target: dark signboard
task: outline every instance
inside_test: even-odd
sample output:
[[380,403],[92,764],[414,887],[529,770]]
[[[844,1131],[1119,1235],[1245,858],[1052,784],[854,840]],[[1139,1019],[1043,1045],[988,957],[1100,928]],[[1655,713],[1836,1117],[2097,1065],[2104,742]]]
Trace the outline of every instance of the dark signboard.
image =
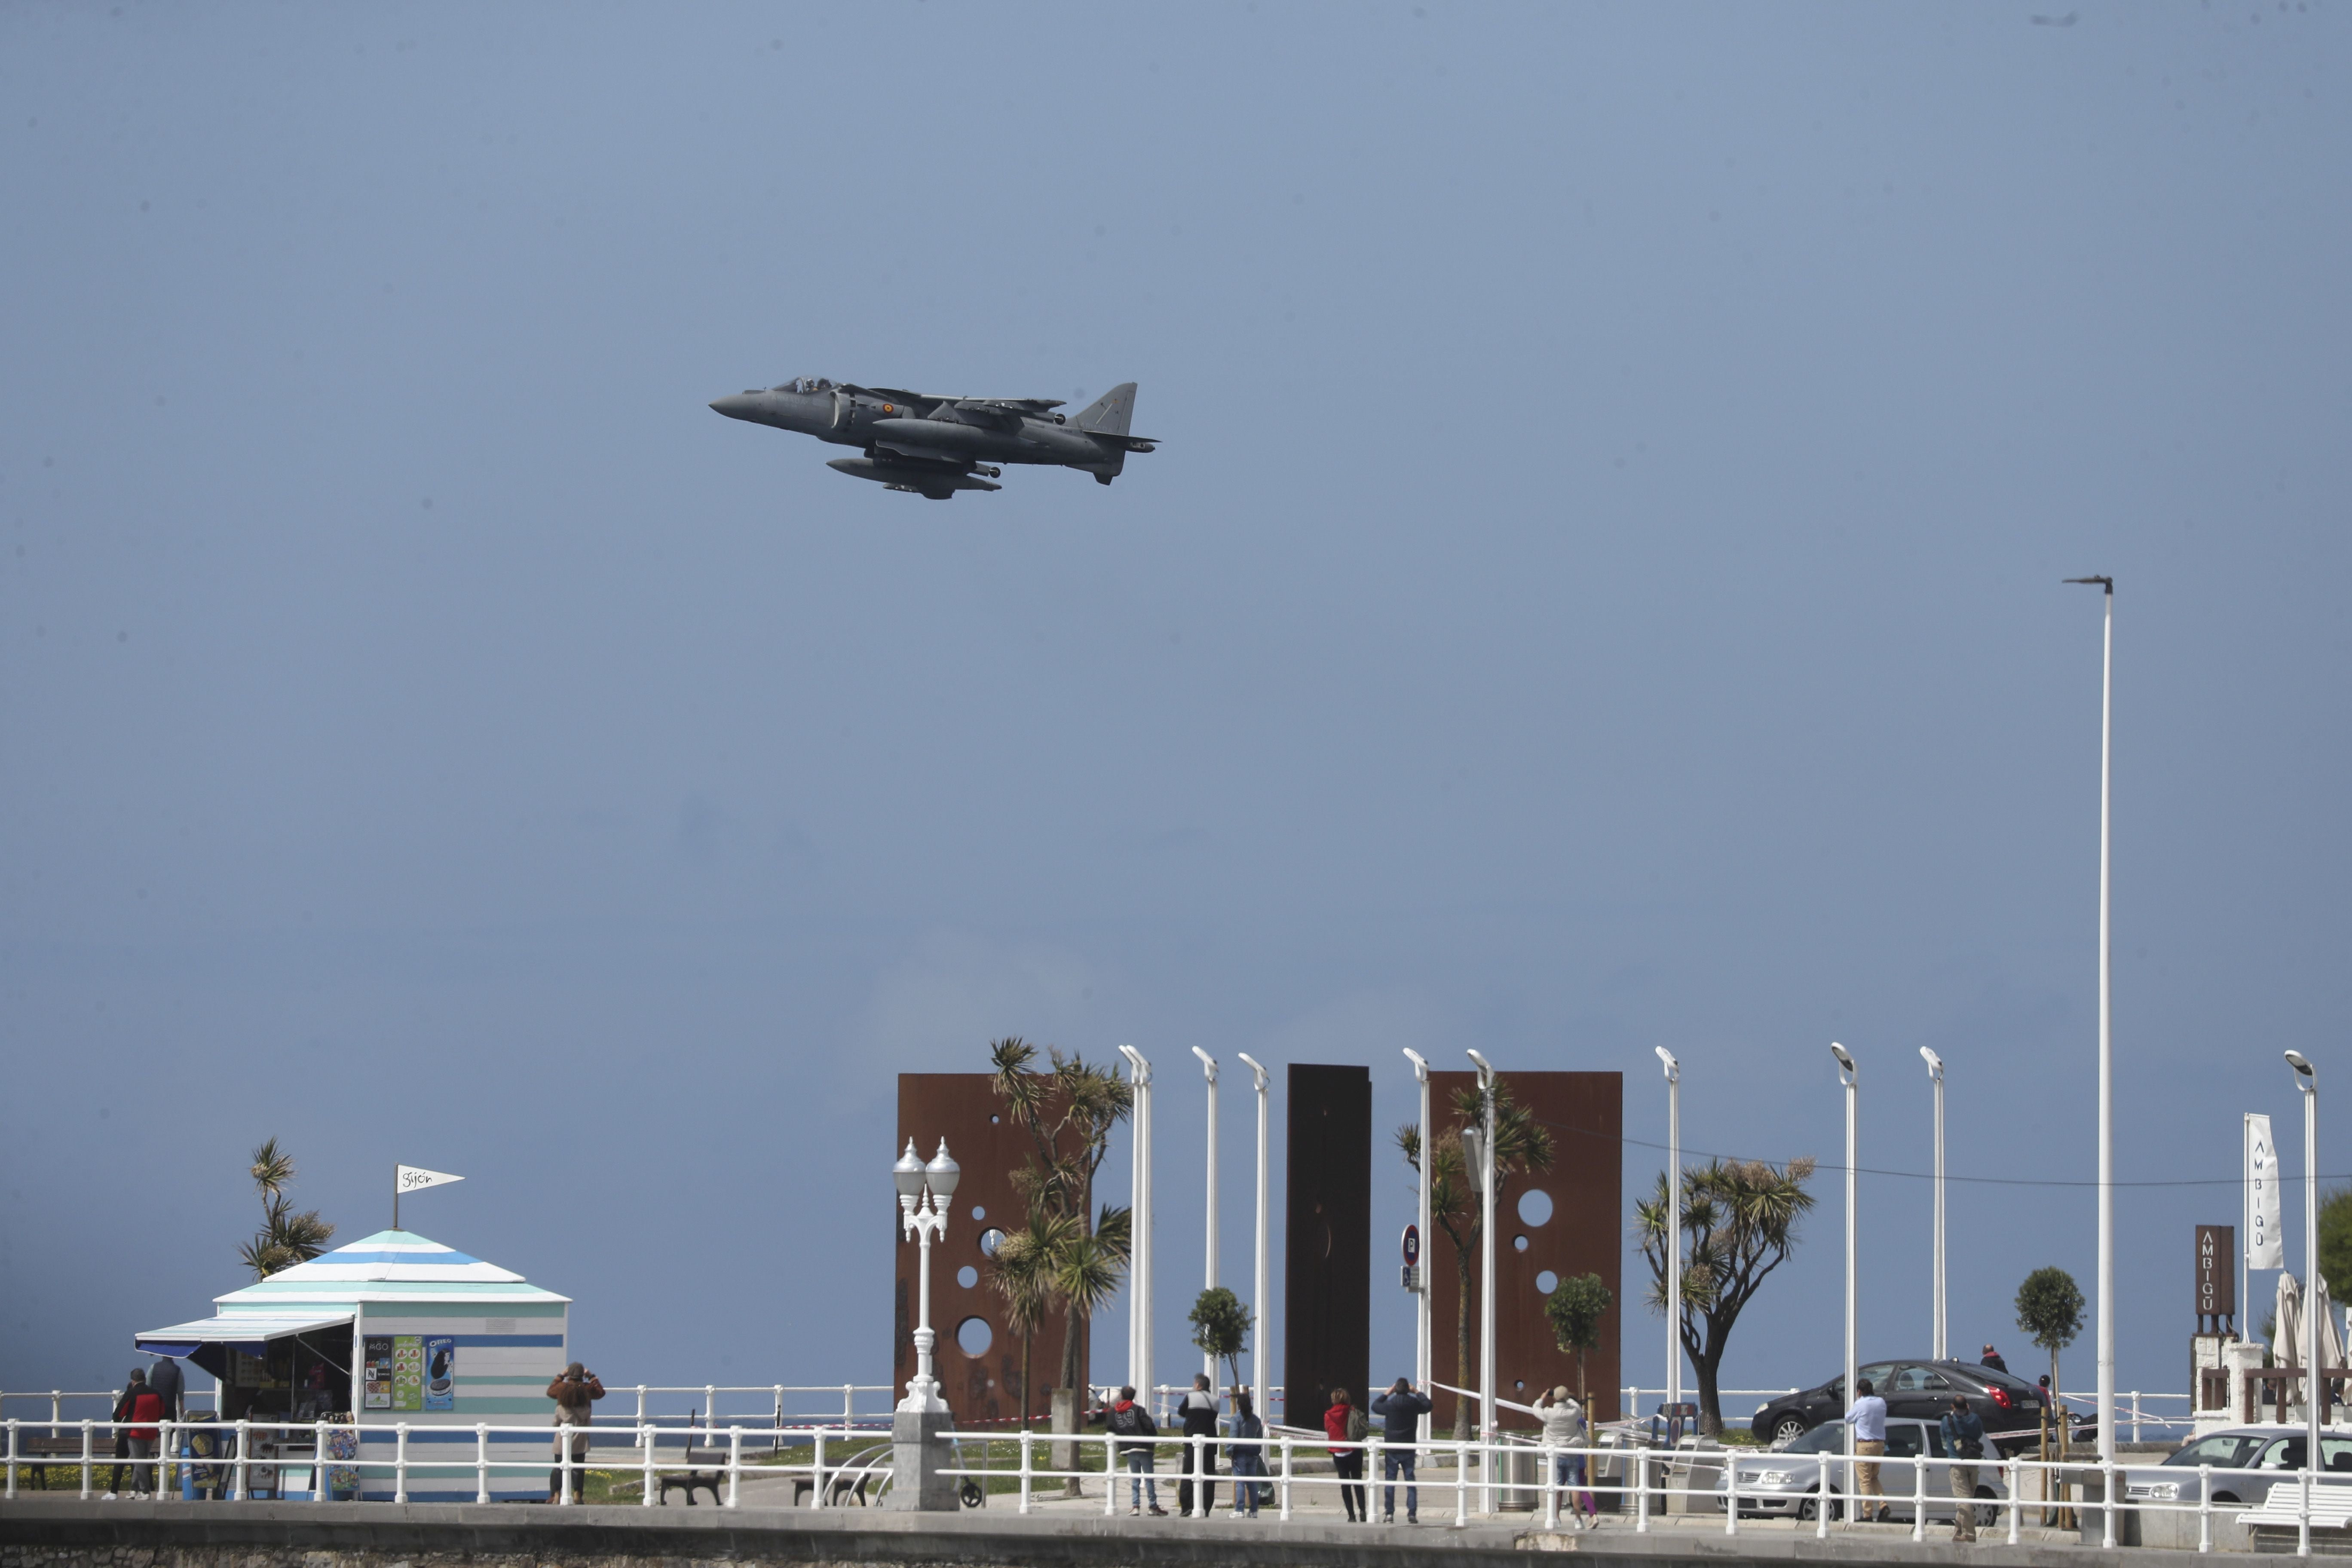
[[[2196,1270],[2196,1310],[2200,1320],[2200,1331],[2219,1331],[2219,1320],[2233,1319],[2236,1313],[2234,1226],[2199,1225],[2195,1228]],[[2208,1330],[2208,1321],[2214,1321],[2214,1327]]]

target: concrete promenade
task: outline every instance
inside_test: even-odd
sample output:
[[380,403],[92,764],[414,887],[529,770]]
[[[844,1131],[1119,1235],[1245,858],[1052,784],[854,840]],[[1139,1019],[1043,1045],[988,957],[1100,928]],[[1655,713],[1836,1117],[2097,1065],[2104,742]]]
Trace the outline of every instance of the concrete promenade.
[[1528,1552],[1559,1551],[1635,1568],[1759,1562],[1983,1565],[1987,1568],[2120,1568],[2125,1558],[2146,1568],[2189,1568],[2197,1554],[2140,1548],[2106,1552],[2055,1535],[2012,1548],[1992,1536],[1971,1547],[1948,1542],[1948,1528],[1915,1545],[1906,1525],[1834,1529],[1826,1542],[1790,1524],[1746,1524],[1736,1540],[1699,1520],[1659,1521],[1646,1537],[1614,1521],[1589,1532],[1547,1532],[1523,1515],[1454,1530],[1448,1521],[1414,1527],[1351,1525],[1330,1515],[1293,1521],[1140,1519],[1065,1513],[1023,1517],[1008,1507],[927,1515],[858,1510],[590,1507],[100,1501],[23,1498],[0,1505],[0,1568],[446,1568],[509,1563],[538,1568],[632,1568],[719,1561],[785,1564],[1001,1564],[1012,1568],[1181,1568],[1236,1563],[1393,1568],[1430,1560],[1500,1562]]

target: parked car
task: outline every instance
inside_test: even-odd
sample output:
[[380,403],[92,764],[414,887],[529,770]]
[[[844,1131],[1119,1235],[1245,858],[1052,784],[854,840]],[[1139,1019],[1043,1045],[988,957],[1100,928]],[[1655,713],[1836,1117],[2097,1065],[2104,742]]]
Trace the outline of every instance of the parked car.
[[[2039,1387],[2015,1376],[1971,1362],[1918,1360],[1873,1363],[1858,1368],[1857,1379],[1869,1381],[1888,1404],[1889,1415],[1939,1419],[1955,1395],[1964,1396],[1984,1425],[1995,1448],[2005,1454],[2036,1441],[2044,1415],[2044,1395]],[[1826,1423],[1839,1422],[1849,1406],[1842,1375],[1815,1387],[1771,1400],[1757,1411],[1750,1426],[1758,1439],[1780,1448]]]
[[[2261,1504],[2273,1485],[2302,1468],[2308,1445],[2305,1427],[2266,1423],[2213,1433],[2191,1442],[2158,1465],[2126,1468],[2122,1484],[2126,1502],[2199,1504],[2201,1495],[2200,1466],[2212,1466],[2212,1500],[2218,1504]],[[2322,1430],[2320,1468],[2327,1479],[2316,1483],[2335,1487],[2352,1485],[2352,1429],[2338,1427]]]
[[[1832,1422],[1814,1427],[1775,1453],[1733,1459],[1717,1489],[1726,1493],[1736,1473],[1741,1517],[1815,1519],[1824,1477],[1832,1493],[1851,1494],[1843,1423]],[[1888,1505],[1904,1522],[1910,1522],[1915,1499],[1916,1468],[1897,1461],[1925,1453],[1931,1460],[1925,1484],[1928,1519],[1951,1520],[1956,1501],[1950,1495],[1950,1465],[1937,1424],[1922,1419],[1890,1416],[1887,1424],[1886,1463],[1880,1473]],[[1997,1465],[1979,1460],[1977,1499],[1997,1503],[2007,1499]],[[1831,1518],[1841,1517],[1843,1503],[1832,1500]]]

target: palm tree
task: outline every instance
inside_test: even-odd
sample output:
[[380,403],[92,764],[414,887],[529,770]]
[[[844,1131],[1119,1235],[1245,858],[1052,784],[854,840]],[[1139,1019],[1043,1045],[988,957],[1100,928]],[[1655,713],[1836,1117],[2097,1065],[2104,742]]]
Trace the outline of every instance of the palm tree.
[[[1804,1184],[1815,1173],[1815,1162],[1807,1156],[1778,1168],[1765,1162],[1712,1160],[1706,1167],[1684,1171],[1682,1300],[1677,1306],[1678,1337],[1697,1373],[1701,1431],[1711,1437],[1722,1432],[1718,1374],[1732,1329],[1745,1306],[1764,1280],[1794,1250],[1799,1220],[1816,1202]],[[1648,1298],[1654,1310],[1665,1311],[1664,1280],[1669,1205],[1665,1174],[1661,1173],[1654,1197],[1636,1205],[1636,1233],[1654,1278]]]
[[1024,1226],[1000,1241],[990,1268],[991,1285],[1005,1303],[1006,1326],[1022,1336],[1022,1429],[1029,1427],[1034,1333],[1056,1301],[1055,1276],[1063,1256],[1080,1235],[1080,1226],[1073,1217],[1033,1209]]
[[257,1279],[321,1255],[335,1228],[314,1210],[293,1214],[286,1192],[297,1173],[291,1156],[281,1150],[274,1135],[254,1150],[248,1173],[262,1198],[263,1226],[251,1240],[239,1246],[239,1257]]
[[[1475,1084],[1454,1094],[1455,1126],[1440,1131],[1433,1142],[1431,1177],[1431,1215],[1454,1247],[1457,1277],[1456,1347],[1460,1386],[1472,1387],[1476,1380],[1471,1355],[1471,1308],[1473,1264],[1480,1245],[1484,1219],[1466,1167],[1461,1138],[1465,1129],[1483,1124],[1486,1107],[1484,1092]],[[1549,1169],[1554,1152],[1550,1131],[1526,1108],[1514,1103],[1507,1079],[1496,1079],[1496,1136],[1495,1164],[1497,1213],[1502,1211],[1501,1194],[1509,1175],[1517,1172],[1538,1173]],[[1422,1156],[1419,1127],[1411,1123],[1399,1128],[1394,1137],[1409,1166],[1418,1172]],[[1473,1425],[1469,1403],[1456,1399],[1454,1440],[1469,1440]]]

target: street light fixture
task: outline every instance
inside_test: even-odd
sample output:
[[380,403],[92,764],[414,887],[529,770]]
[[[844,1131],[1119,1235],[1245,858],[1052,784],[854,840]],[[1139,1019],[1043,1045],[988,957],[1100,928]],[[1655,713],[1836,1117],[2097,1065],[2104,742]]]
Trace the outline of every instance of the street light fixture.
[[2105,1464],[2115,1459],[2115,1347],[2110,897],[2111,743],[2114,582],[2111,576],[2097,575],[2064,580],[2071,584],[2101,585],[2104,609],[2099,919],[2098,1184],[2097,1396],[2100,1458]]
[[1121,1044],[1118,1049],[1129,1064],[1132,1096],[1132,1135],[1130,1305],[1129,1382],[1136,1389],[1147,1410],[1153,1408],[1151,1321],[1152,1278],[1151,1238],[1151,1176],[1150,1064],[1133,1046]]
[[918,1354],[918,1369],[897,1409],[912,1414],[940,1414],[949,1409],[938,1392],[934,1357],[935,1334],[930,1322],[930,1255],[933,1239],[944,1237],[951,1197],[960,1180],[960,1166],[950,1155],[943,1137],[934,1158],[927,1165],[917,1152],[911,1136],[904,1152],[893,1167],[892,1175],[902,1214],[902,1237],[919,1240],[919,1320],[913,1336]]
[[1921,1046],[1919,1053],[1927,1064],[1934,1088],[1933,1279],[1932,1356],[1937,1362],[1948,1358],[1947,1328],[1945,1080],[1944,1063],[1936,1051]]
[[1679,1062],[1664,1046],[1653,1047],[1662,1063],[1669,1092],[1669,1169],[1668,1175],[1669,1221],[1663,1249],[1666,1263],[1665,1290],[1667,1329],[1666,1401],[1671,1406],[1681,1404],[1682,1348],[1680,1342],[1682,1281],[1679,1109]]
[[1478,1184],[1481,1214],[1480,1363],[1481,1513],[1491,1514],[1496,1510],[1491,1458],[1496,1423],[1496,1100],[1495,1069],[1477,1050],[1465,1052],[1477,1068],[1483,1109],[1481,1132],[1475,1157],[1479,1169]]
[[[1857,1321],[1856,1314],[1858,1068],[1852,1056],[1840,1043],[1830,1044],[1843,1089],[1845,1118],[1845,1184],[1844,1358],[1843,1388],[1849,1409],[1857,1396]],[[1853,1426],[1850,1422],[1845,1425],[1845,1452],[1850,1461],[1854,1452]]]
[[[1196,1045],[1191,1051],[1203,1065],[1207,1099],[1206,1123],[1205,1236],[1204,1290],[1214,1289],[1218,1281],[1219,1226],[1218,1175],[1218,1071],[1216,1059]],[[1217,1370],[1214,1355],[1204,1352],[1204,1370],[1210,1377],[1213,1389],[1215,1385]]]
[[1244,1052],[1237,1058],[1254,1075],[1257,1113],[1255,1220],[1252,1310],[1256,1323],[1252,1360],[1255,1410],[1261,1422],[1269,1421],[1270,1368],[1266,1347],[1269,1330],[1266,1318],[1270,1285],[1269,1220],[1269,1149],[1268,1071]]
[[[1432,1247],[1432,1172],[1433,1159],[1430,1066],[1426,1059],[1410,1047],[1402,1050],[1412,1066],[1418,1087],[1420,1138],[1416,1223],[1423,1256],[1429,1257]],[[1415,1385],[1425,1397],[1433,1392],[1432,1301],[1425,1263],[1418,1265],[1415,1285]],[[1416,1423],[1416,1444],[1427,1444],[1431,1439],[1433,1415],[1431,1410],[1423,1410]]]

